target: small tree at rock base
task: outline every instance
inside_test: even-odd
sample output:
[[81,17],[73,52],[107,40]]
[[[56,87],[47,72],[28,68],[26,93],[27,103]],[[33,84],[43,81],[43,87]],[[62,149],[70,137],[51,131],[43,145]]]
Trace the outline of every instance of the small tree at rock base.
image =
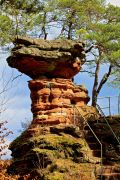
[[1,158],[7,154],[7,150],[8,146],[6,138],[10,135],[8,134],[12,134],[12,131],[11,131],[7,128],[5,126],[7,122],[8,121],[4,121],[0,122],[0,159],[3,159]]

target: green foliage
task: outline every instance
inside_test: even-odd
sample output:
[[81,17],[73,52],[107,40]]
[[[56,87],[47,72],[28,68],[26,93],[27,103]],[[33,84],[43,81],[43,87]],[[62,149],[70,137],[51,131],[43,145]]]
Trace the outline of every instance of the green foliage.
[[[112,64],[113,67],[118,68],[120,67],[119,59],[120,55],[119,48],[120,50],[120,30],[119,32],[120,26],[120,8],[112,5],[106,5],[106,0],[43,0],[29,0],[31,1],[23,0],[2,0],[1,3],[0,26],[0,44],[2,45],[6,43],[11,42],[13,37],[16,35],[21,35],[25,36],[27,35],[46,39],[51,31],[53,33],[54,26],[58,32],[58,28],[60,32],[57,38],[78,39],[86,40],[85,41],[88,48],[94,44],[96,48],[92,48],[92,55],[95,54],[94,58],[95,62],[93,66],[97,65],[96,64],[96,60],[99,56],[100,63],[107,63]],[[94,75],[94,68],[93,73]]]
[[[15,0],[17,1],[11,0],[7,0],[9,1],[4,1],[0,7],[1,11],[0,18],[1,21],[0,22],[1,27],[0,28],[0,33],[1,37],[0,46],[1,44],[2,46],[4,41],[4,44],[12,41],[13,37],[15,37],[15,35],[22,35],[24,36],[29,34],[34,35],[35,33],[36,26],[38,25],[37,22],[37,18],[41,16],[39,16],[41,11],[43,12],[44,5],[42,1],[36,0],[29,0],[31,1],[23,0]],[[41,18],[40,20],[39,18],[39,26],[40,24]]]
[[38,0],[28,0],[30,1],[24,0],[6,0],[8,1],[5,0],[4,1],[1,5],[2,5],[8,8],[11,7],[11,8],[15,8],[15,9],[24,11],[26,13],[32,13],[38,11],[38,9],[42,9],[43,8],[42,1]]
[[[102,6],[105,4],[99,4],[99,1],[96,7],[97,11],[96,13],[95,10],[91,5],[94,2],[90,1],[92,2],[88,3],[86,9],[84,9],[86,16],[88,13],[88,20],[85,27],[77,31],[77,35],[79,38],[79,36],[87,42],[88,48],[91,46],[96,45],[92,49],[90,53],[92,54],[92,60],[93,60],[94,57],[94,61],[92,61],[93,67],[94,67],[97,61],[99,60],[99,63],[102,64],[102,63],[109,64],[112,66],[112,73],[108,75],[110,76],[111,74],[113,75],[117,77],[118,78],[114,78],[114,80],[116,79],[117,81],[114,83],[119,85],[118,81],[119,77],[120,60],[119,61],[120,55],[120,30],[119,32],[120,26],[120,8],[118,7],[112,6],[114,5]],[[96,83],[95,87],[99,87],[98,81],[98,77],[94,83]],[[106,78],[106,80],[102,85],[100,89],[101,89],[103,85],[107,80]],[[94,74],[94,69],[93,69],[93,73],[91,74]],[[96,74],[96,77],[100,75]],[[100,82],[102,83],[103,78]],[[114,72],[117,70],[117,73]],[[97,73],[99,73],[98,70]],[[91,67],[91,62],[90,65]]]
[[0,41],[1,45],[5,45],[4,44],[9,42],[9,36],[10,38],[14,30],[12,28],[13,22],[12,21],[8,16],[4,15],[0,15]]
[[[19,137],[11,143],[10,148],[12,151],[12,156],[14,157],[14,161],[10,167],[9,171],[11,174],[14,173],[25,174],[30,173],[32,176],[34,171],[36,171],[34,176],[38,175],[38,177],[44,176],[44,179],[61,179],[59,180],[66,179],[68,176],[70,180],[71,178],[70,174],[77,178],[80,174],[80,170],[89,169],[89,163],[86,168],[86,163],[88,159],[86,155],[86,149],[90,149],[89,148],[84,139],[80,137],[79,136],[79,132],[72,126],[60,127],[59,125],[50,130],[57,129],[56,133],[49,132],[47,128],[46,129],[45,134],[43,134],[43,131],[45,127],[40,127],[41,131],[39,134],[32,137],[27,137],[25,136],[29,133],[26,131]],[[73,136],[77,133],[77,138]],[[93,169],[90,169],[89,173],[91,173]],[[25,165],[21,166],[21,164],[22,163]],[[25,139],[28,138],[27,140]],[[84,159],[84,164],[83,162]]]

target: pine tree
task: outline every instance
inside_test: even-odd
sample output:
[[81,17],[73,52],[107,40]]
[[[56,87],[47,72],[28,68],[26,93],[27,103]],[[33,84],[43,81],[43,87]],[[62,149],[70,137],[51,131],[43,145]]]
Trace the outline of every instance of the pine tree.
[[[97,98],[103,86],[109,79],[112,74],[113,79],[115,85],[119,86],[120,74],[120,36],[120,7],[116,7],[112,5],[107,5],[105,0],[43,0],[29,0],[31,1],[23,0],[6,0],[8,1],[3,0],[1,1],[0,28],[0,36],[1,44],[10,42],[17,35],[28,35],[42,38],[47,39],[49,32],[51,32],[54,25],[55,27],[61,31],[57,38],[78,39],[86,41],[86,53],[91,54],[92,60],[86,58],[87,71],[92,67],[91,71],[94,76],[94,83],[92,93],[92,105],[96,107]],[[106,64],[108,66],[107,70],[100,80],[99,73],[102,64]]]
[[[119,20],[120,12],[120,8],[110,5],[107,7],[102,7],[101,11],[99,11],[99,9],[97,14],[93,13],[94,14],[90,16],[91,12],[89,15],[89,22],[85,29],[81,33],[86,41],[90,50],[89,53],[91,53],[94,59],[95,60],[90,62],[90,66],[92,64],[94,67],[94,71],[93,73],[95,74],[94,79],[94,83],[92,93],[92,105],[96,107],[97,99],[97,98],[103,86],[108,80],[110,76],[115,70],[116,69],[118,74],[116,74],[118,79],[119,78],[120,68],[119,69],[120,45],[120,30],[119,32],[120,26],[120,18]],[[100,69],[102,64],[107,64],[108,68],[102,78],[100,80],[99,75]],[[111,17],[111,12],[113,12],[113,14]]]

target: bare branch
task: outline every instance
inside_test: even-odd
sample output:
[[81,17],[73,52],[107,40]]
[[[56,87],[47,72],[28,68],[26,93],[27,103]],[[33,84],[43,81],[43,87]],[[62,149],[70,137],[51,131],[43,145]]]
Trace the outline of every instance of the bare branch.
[[12,79],[12,82],[18,78],[19,77],[23,75],[22,73]]
[[4,69],[1,76],[2,84],[3,87],[1,91],[0,90],[0,95],[9,89],[10,88],[8,88],[11,81],[12,81],[13,75],[13,71],[12,73],[8,80],[5,82],[5,78],[4,80],[5,74],[5,67]]
[[88,48],[85,52],[86,53],[90,52],[94,46],[93,44],[92,46]]
[[98,55],[91,51],[90,53],[97,59],[98,57],[99,59],[99,55]]
[[95,62],[95,60],[86,60],[86,63]]
[[84,70],[79,72],[86,73],[84,72],[91,74],[91,75],[95,75],[95,73],[87,70]]
[[120,67],[120,62],[114,61],[115,67],[116,65],[119,69]]

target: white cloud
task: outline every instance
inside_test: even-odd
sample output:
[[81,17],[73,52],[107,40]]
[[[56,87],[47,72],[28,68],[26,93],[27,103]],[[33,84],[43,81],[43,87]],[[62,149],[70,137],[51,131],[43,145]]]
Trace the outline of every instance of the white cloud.
[[107,0],[108,3],[118,6],[120,6],[120,0]]

